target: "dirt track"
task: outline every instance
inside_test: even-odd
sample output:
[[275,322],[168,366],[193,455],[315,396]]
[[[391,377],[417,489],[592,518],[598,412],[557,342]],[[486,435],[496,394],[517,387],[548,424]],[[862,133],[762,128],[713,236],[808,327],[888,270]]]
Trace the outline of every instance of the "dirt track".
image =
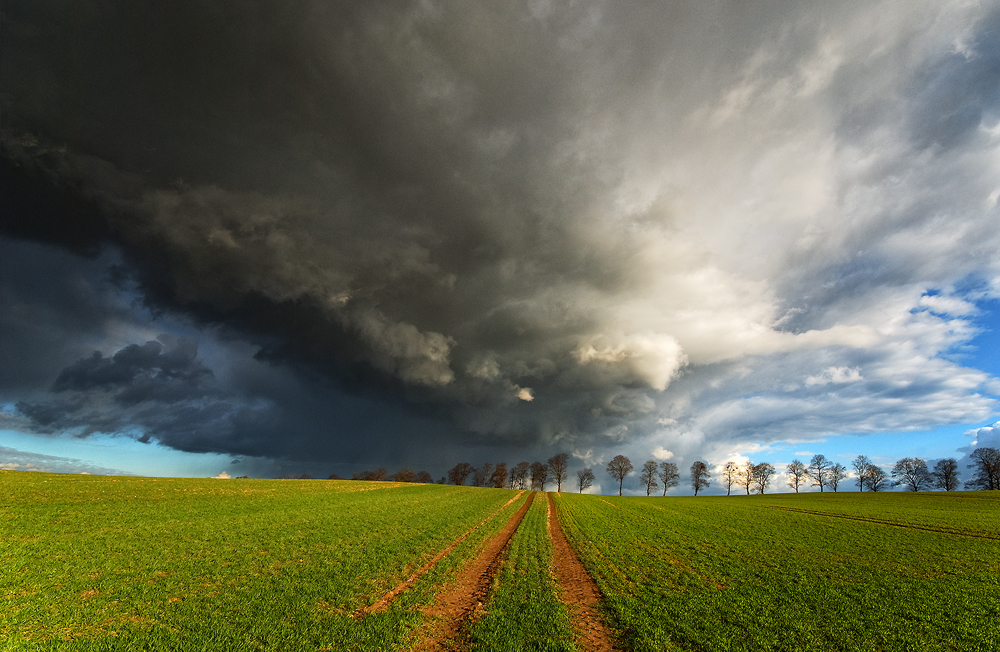
[[553,569],[562,592],[561,598],[568,609],[576,638],[577,645],[588,652],[610,652],[615,650],[610,633],[599,611],[599,605],[602,598],[598,588],[569,544],[563,532],[552,495],[548,493],[548,531],[553,544]]
[[488,522],[509,505],[514,502],[523,494],[523,489],[495,512],[480,523],[462,535],[406,579],[374,603],[355,612],[354,617],[358,618],[373,612],[382,611],[400,594],[415,583],[418,578],[427,572],[458,545],[481,526]]
[[462,640],[462,626],[480,610],[487,597],[494,576],[504,560],[506,548],[528,510],[536,494],[532,493],[522,506],[498,534],[491,540],[480,554],[463,569],[452,585],[439,595],[433,605],[425,609],[425,613],[435,619],[429,626],[429,632],[415,648],[419,652],[441,650],[461,650],[467,648],[467,641]]

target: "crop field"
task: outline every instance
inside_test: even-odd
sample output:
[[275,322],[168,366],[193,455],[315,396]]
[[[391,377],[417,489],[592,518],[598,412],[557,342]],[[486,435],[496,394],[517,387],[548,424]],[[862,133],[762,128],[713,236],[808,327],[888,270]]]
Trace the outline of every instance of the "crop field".
[[568,536],[605,595],[609,620],[626,648],[638,650],[995,650],[1000,637],[1000,495],[996,492],[821,494],[651,499],[562,495],[556,498]]
[[424,618],[417,608],[430,599],[429,589],[464,562],[482,540],[504,524],[523,498],[476,531],[385,610],[356,619],[353,612],[374,602],[435,554],[502,507],[518,492],[428,485],[307,480],[196,480],[85,476],[0,472],[0,649],[157,649],[382,650],[406,647],[410,631]]
[[[202,480],[83,476],[0,471],[0,650],[133,650],[581,650],[579,604],[566,608],[567,592],[554,568],[545,496],[515,491],[451,486],[315,480]],[[628,498],[559,494],[554,501],[563,531],[605,598],[593,608],[606,616],[609,637],[625,650],[993,650],[1000,637],[1000,492],[821,494],[680,498]],[[466,605],[450,639],[434,633],[444,618],[437,602],[496,549],[481,601]]]

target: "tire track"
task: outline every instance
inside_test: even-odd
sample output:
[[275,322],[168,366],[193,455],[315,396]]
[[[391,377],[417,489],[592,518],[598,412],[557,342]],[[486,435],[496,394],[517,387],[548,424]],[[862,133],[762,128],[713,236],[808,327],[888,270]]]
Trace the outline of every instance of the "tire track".
[[368,614],[384,610],[400,594],[415,583],[418,578],[429,571],[443,558],[479,528],[491,520],[504,509],[512,503],[519,499],[524,492],[521,490],[498,510],[455,540],[416,571],[373,604],[359,609],[353,614],[356,619]]
[[559,520],[556,506],[550,492],[548,498],[548,528],[553,547],[553,568],[558,584],[561,589],[561,598],[568,610],[576,637],[576,642],[579,647],[589,652],[612,652],[618,649],[614,646],[611,633],[599,611],[602,596],[597,586],[568,542]]
[[874,517],[869,517],[783,506],[762,506],[766,509],[775,509],[783,511],[851,520],[874,524],[918,530],[943,534],[996,540],[1000,540],[1000,535],[990,532],[957,528],[943,526],[909,523]]
[[475,616],[485,602],[494,578],[505,558],[511,540],[528,510],[535,496],[533,491],[525,504],[515,513],[501,531],[490,540],[485,549],[460,572],[454,583],[439,595],[433,605],[423,610],[426,615],[434,619],[427,627],[422,638],[413,649],[419,652],[464,650],[467,646],[467,635],[463,636],[463,626]]

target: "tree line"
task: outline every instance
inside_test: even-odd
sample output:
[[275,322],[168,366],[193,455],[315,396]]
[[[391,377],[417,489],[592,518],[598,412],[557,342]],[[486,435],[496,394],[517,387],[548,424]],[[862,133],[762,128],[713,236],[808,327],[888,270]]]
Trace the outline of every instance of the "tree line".
[[[955,491],[961,487],[959,464],[954,458],[942,459],[930,470],[923,459],[912,457],[900,459],[888,472],[864,455],[858,455],[849,468],[816,453],[807,464],[796,458],[786,466],[787,484],[797,492],[803,487],[819,487],[820,493],[827,489],[837,492],[853,469],[855,486],[861,491],[880,492],[896,486],[913,491],[936,489]],[[552,456],[544,463],[523,461],[510,467],[505,463],[484,463],[477,467],[467,462],[456,463],[437,483],[481,487],[541,490],[553,483],[559,493],[569,477],[569,454],[561,453]],[[764,494],[776,479],[777,471],[771,463],[747,461],[741,464],[729,460],[723,465],[719,479],[730,496],[734,488],[745,490],[746,494]],[[984,447],[974,450],[968,468],[975,469],[972,477],[964,483],[965,489],[1000,490],[1000,449]],[[680,471],[675,463],[648,460],[641,467],[638,478],[648,497],[662,488],[662,495],[680,483]],[[425,471],[416,473],[406,467],[391,475],[383,468],[353,474],[352,480],[432,483],[434,478]],[[619,483],[619,495],[622,495],[624,480],[635,470],[631,460],[623,455],[617,455],[607,464],[606,473]],[[711,486],[713,479],[708,464],[698,459],[690,467],[690,482],[695,495]],[[577,469],[575,487],[581,493],[592,486],[596,478],[592,468]]]

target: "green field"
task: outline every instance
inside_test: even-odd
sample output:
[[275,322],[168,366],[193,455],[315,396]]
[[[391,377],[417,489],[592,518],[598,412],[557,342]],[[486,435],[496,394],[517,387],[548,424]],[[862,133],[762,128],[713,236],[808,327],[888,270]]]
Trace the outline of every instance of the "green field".
[[424,485],[306,480],[205,480],[110,477],[0,472],[0,596],[0,649],[156,649],[383,650],[407,646],[409,634],[424,618],[417,608],[432,597],[431,589],[463,562],[487,536],[497,531],[522,502],[517,501],[471,536],[383,612],[355,620],[353,611],[372,603],[434,555],[514,497],[515,491]]
[[974,493],[788,494],[761,496],[647,499],[614,497],[601,500],[566,493],[557,499],[570,539],[606,596],[610,620],[628,648],[639,650],[996,650],[1000,635],[1000,493]]
[[[528,498],[505,505],[517,492],[449,486],[314,480],[201,480],[82,476],[0,471],[0,649],[341,650],[408,650],[417,644],[426,617],[421,610]],[[556,499],[568,538],[604,593],[607,618],[624,650],[994,650],[1000,637],[1000,492],[821,494],[680,498],[623,498],[561,494]],[[552,547],[546,532],[546,502],[539,493],[516,533],[480,615],[466,628],[474,650],[574,650],[570,627],[550,565]],[[451,543],[496,513],[382,612],[354,617]]]

